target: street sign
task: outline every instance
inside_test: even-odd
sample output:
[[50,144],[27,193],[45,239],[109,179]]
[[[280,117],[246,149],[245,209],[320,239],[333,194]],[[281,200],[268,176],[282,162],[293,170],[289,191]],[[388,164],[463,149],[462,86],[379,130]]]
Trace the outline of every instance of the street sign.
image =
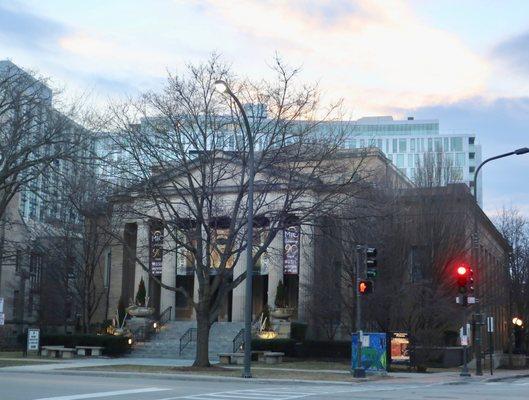
[[461,345],[464,346],[468,346],[469,344],[468,335],[462,335],[461,338]]
[[487,332],[492,333],[494,332],[494,321],[493,317],[487,317]]
[[40,334],[40,330],[37,328],[29,328],[28,330],[27,343],[27,351],[38,351],[39,349]]
[[4,298],[2,297],[0,297],[0,313],[4,313]]
[[5,315],[4,313],[0,313],[0,326],[3,326],[5,323]]
[[467,299],[467,303],[470,304],[476,304],[477,300],[476,302],[476,297],[470,296]]

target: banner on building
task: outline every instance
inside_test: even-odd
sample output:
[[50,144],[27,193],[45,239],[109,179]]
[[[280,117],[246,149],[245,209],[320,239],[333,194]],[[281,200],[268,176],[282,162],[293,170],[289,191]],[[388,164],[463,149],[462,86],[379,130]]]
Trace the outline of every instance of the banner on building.
[[[267,251],[264,251],[256,261],[254,265],[254,269],[253,271],[255,275],[267,275],[269,271],[269,261],[270,257]],[[254,228],[253,241],[254,242],[253,249],[253,256],[263,247],[268,234],[269,234],[268,230],[263,228]]]
[[150,270],[152,275],[159,277],[162,275],[163,247],[163,228],[158,224],[152,224],[150,230]]
[[299,274],[300,249],[300,225],[295,225],[287,228],[283,231],[283,270],[284,274]]
[[[229,229],[214,229],[212,232],[212,239],[210,255],[210,261],[211,265],[210,274],[214,275],[218,273],[222,263],[223,257],[226,257],[227,247],[230,231]],[[231,270],[234,265],[234,259],[233,255],[229,255],[226,261],[224,266],[226,270]]]

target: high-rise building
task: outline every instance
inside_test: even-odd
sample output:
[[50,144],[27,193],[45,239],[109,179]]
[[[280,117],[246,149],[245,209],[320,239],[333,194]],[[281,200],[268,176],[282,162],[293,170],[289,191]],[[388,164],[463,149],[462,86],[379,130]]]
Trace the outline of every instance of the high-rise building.
[[[438,120],[418,120],[411,117],[405,120],[396,120],[389,116],[380,117],[366,117],[350,122],[347,128],[349,133],[343,147],[350,148],[376,147],[382,150],[391,161],[409,178],[414,181],[417,175],[417,168],[421,168],[425,162],[425,158],[431,155],[433,160],[440,160],[450,168],[451,172],[445,184],[457,182],[465,183],[473,192],[473,180],[475,170],[481,161],[481,146],[477,143],[475,133],[459,133],[449,134],[440,132]],[[482,205],[482,185],[478,181],[478,203]]]

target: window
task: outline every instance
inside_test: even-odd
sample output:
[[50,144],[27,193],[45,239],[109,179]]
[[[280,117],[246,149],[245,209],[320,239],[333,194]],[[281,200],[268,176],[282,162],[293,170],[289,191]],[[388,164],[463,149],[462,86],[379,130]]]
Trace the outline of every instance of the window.
[[442,143],[440,138],[436,138],[434,141],[434,145],[436,153],[437,152],[441,152],[442,150]]
[[463,151],[463,142],[461,137],[453,137],[451,138],[450,139],[450,143],[451,151]]
[[464,166],[465,164],[465,153],[456,153],[455,164],[457,166]]
[[428,152],[432,152],[433,150],[433,145],[432,138],[428,138]]
[[399,152],[404,153],[408,150],[406,150],[407,146],[407,140],[405,139],[399,139]]
[[397,141],[398,143],[397,139],[393,139],[392,142],[392,151],[393,153],[397,153],[398,152],[397,145]]
[[403,168],[405,167],[404,154],[398,154],[397,157],[397,167],[399,168]]
[[469,145],[473,145],[475,142],[475,137],[469,137],[468,141]]
[[409,154],[408,157],[408,167],[410,168],[414,167],[414,156],[413,154]]
[[444,143],[443,147],[444,145],[444,150],[445,152],[450,151],[449,146],[449,138],[444,138]]
[[364,148],[365,146],[365,141],[364,139],[360,139],[360,148]]
[[469,158],[470,160],[474,160],[475,158],[475,154],[474,152],[470,152],[469,154]]
[[469,173],[474,173],[475,171],[475,167],[474,166],[470,166],[469,169]]
[[377,142],[377,146],[381,151],[382,149],[382,139],[378,139]]
[[413,138],[411,139],[410,140],[410,150],[411,152],[415,152],[415,139]]

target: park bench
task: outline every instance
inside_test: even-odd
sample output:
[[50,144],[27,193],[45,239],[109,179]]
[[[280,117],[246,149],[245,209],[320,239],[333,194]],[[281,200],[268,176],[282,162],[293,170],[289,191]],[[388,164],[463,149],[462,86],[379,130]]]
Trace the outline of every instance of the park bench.
[[284,355],[284,353],[280,352],[265,352],[264,355],[264,362],[267,364],[274,364],[281,363]]
[[[273,364],[282,362],[282,359],[285,353],[279,352],[255,351],[252,351],[252,355],[257,355],[257,360],[260,362],[264,362],[268,364]],[[220,364],[236,364],[240,365],[244,364],[244,352],[240,352],[236,353],[219,353],[219,360]]]
[[80,356],[100,356],[102,355],[102,351],[104,347],[94,346],[76,346],[77,355]]
[[76,351],[76,350],[72,348],[68,348],[61,346],[43,346],[41,349],[41,355],[46,357],[63,358],[73,358]]

